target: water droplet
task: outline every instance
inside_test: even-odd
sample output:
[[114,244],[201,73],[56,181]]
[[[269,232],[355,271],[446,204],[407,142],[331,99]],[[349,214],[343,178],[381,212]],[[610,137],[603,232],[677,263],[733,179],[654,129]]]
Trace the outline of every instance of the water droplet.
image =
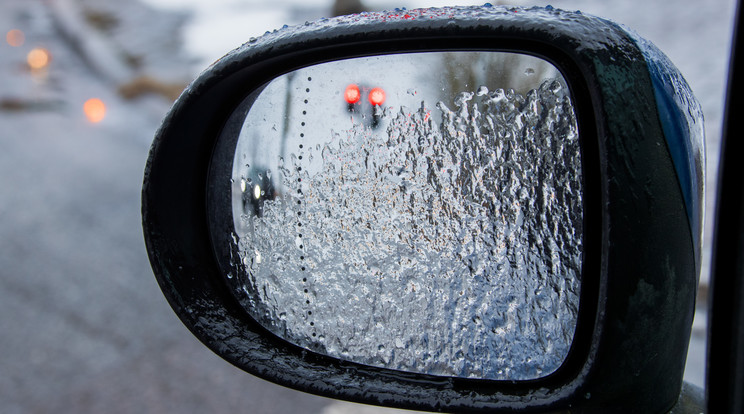
[[483,85],[479,87],[476,93],[476,95],[480,97],[485,95],[489,92],[487,87],[484,85]]
[[471,92],[462,92],[455,98],[454,102],[457,107],[460,107],[464,105],[464,104],[472,99],[474,94]]
[[535,74],[535,70],[532,68],[527,68],[524,73],[526,76],[530,76]]

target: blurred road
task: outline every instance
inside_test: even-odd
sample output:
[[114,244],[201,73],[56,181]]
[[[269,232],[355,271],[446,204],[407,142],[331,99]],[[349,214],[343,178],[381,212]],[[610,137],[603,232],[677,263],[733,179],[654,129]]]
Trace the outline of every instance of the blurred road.
[[[0,333],[0,412],[5,413],[134,413],[200,413],[204,412],[309,413],[377,412],[381,410],[335,402],[282,388],[247,375],[215,356],[182,326],[163,298],[150,270],[141,234],[139,205],[142,174],[149,144],[170,102],[158,95],[149,95],[126,101],[119,95],[113,70],[90,65],[84,50],[66,34],[42,0],[12,1],[0,1],[0,31],[3,36],[12,28],[23,29],[24,41],[16,48],[0,38]],[[171,45],[146,45],[139,48],[157,48],[151,55],[126,55],[130,74],[170,72],[186,63]],[[701,385],[703,376],[704,324],[698,318],[691,348],[688,379]],[[84,16],[104,33],[113,26],[126,24],[127,15],[88,14]],[[704,104],[721,99],[720,84],[720,61],[707,74],[714,80],[702,80],[700,88],[719,88],[701,98]],[[106,114],[101,122],[91,123],[83,112],[84,102],[97,97],[106,104]],[[35,47],[44,47],[52,56],[47,67],[31,70],[26,62],[28,53]],[[726,26],[733,1],[725,0],[703,10]],[[171,23],[151,30],[163,35],[180,27],[173,17],[133,8],[130,14],[144,13]],[[720,126],[720,101],[710,115]],[[667,46],[652,38],[663,50],[685,48],[685,44]],[[571,9],[575,3],[555,1],[554,5]],[[706,64],[686,70],[682,72],[705,71]],[[729,40],[715,31],[717,42]],[[158,54],[168,62],[149,60]],[[652,28],[652,23],[640,21],[640,26]],[[662,30],[678,33],[671,26]],[[706,36],[704,28],[696,36]]]
[[[212,354],[184,328],[167,305],[152,275],[141,236],[140,197],[142,175],[150,141],[170,103],[157,96],[130,102],[119,97],[110,83],[101,81],[59,35],[41,1],[1,2],[0,23],[3,36],[0,56],[0,296],[0,412],[7,413],[167,413],[243,412],[272,413],[320,412],[330,401],[279,387],[247,375]],[[108,106],[105,119],[94,125],[83,114],[83,102],[96,96]],[[41,45],[53,56],[48,68],[31,71],[26,64],[27,52]],[[12,28],[22,28],[26,37],[23,46],[11,47],[5,42],[5,33]]]

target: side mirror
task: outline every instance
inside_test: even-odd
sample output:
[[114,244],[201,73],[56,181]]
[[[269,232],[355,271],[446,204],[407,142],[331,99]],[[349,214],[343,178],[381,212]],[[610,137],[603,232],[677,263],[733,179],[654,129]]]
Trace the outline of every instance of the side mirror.
[[[185,325],[214,352],[249,373],[292,388],[340,399],[414,409],[450,411],[500,410],[601,412],[612,411],[666,412],[679,401],[700,263],[703,180],[703,113],[682,76],[655,46],[616,24],[590,16],[547,8],[486,7],[429,9],[355,15],[286,28],[245,44],[208,68],[179,98],[156,136],[146,168],[143,190],[143,228],[152,267],[166,297]],[[682,396],[692,408],[702,405],[702,393],[687,386]]]

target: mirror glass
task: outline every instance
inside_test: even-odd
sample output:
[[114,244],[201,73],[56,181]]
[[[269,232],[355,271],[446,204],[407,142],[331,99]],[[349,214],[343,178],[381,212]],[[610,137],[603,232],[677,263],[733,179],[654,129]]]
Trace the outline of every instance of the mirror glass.
[[282,339],[315,352],[366,365],[443,376],[505,380],[525,380],[543,377],[558,369],[568,354],[576,327],[582,272],[583,215],[581,154],[576,120],[567,84],[558,70],[545,60],[523,54],[488,52],[430,52],[357,58],[313,65],[278,77],[251,96],[234,156],[231,193],[234,227],[232,272],[225,278],[239,301],[258,322]]

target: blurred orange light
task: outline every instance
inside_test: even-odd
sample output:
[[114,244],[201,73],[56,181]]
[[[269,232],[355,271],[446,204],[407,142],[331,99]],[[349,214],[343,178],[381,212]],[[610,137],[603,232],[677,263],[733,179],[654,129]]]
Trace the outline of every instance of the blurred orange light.
[[21,30],[15,29],[11,29],[13,30],[8,31],[6,35],[6,40],[9,45],[13,47],[17,47],[22,46],[25,40],[24,34]]
[[42,48],[34,48],[28,53],[27,58],[27,62],[30,67],[35,70],[42,69],[49,65],[51,59],[51,55],[46,49]]
[[104,119],[106,112],[106,108],[104,103],[100,99],[96,98],[91,98],[84,103],[83,109],[86,116],[88,120],[92,123],[96,123],[100,122]]

